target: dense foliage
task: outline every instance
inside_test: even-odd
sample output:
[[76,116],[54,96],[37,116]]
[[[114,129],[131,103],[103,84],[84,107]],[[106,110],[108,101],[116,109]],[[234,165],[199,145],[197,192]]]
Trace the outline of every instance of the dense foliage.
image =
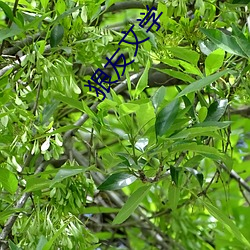
[[[208,0],[162,0],[150,2],[139,1],[93,0],[9,0],[0,2],[0,134],[0,249],[35,249],[39,250],[62,249],[250,249],[250,209],[250,172],[249,168],[250,126],[250,89],[249,78],[250,36],[250,17],[248,2],[243,0],[224,1]],[[104,70],[115,81],[105,99],[101,93],[85,86],[98,68]],[[146,5],[156,8],[155,14],[162,14],[158,21],[161,26],[156,32],[156,24],[150,31],[138,25],[140,14],[147,11]],[[119,47],[119,52],[112,61],[116,61],[119,53],[123,53],[127,61],[135,60],[125,68],[119,66],[117,73],[110,63],[106,68],[107,58],[111,58]],[[135,44],[119,43],[131,26],[139,40],[150,38],[145,42],[140,44],[135,57]],[[134,36],[130,32],[125,41],[134,42]],[[125,63],[119,59],[120,66]]]

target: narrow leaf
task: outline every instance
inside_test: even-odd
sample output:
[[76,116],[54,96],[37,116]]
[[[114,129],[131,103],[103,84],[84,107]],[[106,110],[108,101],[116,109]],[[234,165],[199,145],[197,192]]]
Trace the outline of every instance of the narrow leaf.
[[148,73],[150,66],[150,62],[149,59],[146,65],[146,67],[137,84],[135,91],[135,98],[137,98],[142,91],[147,87],[148,83]]
[[168,192],[168,202],[170,207],[173,211],[176,210],[180,196],[180,189],[172,182],[169,187]]
[[106,179],[98,188],[100,190],[115,190],[120,189],[131,184],[132,183],[136,180],[136,177],[133,175],[127,173],[121,172],[113,174]]
[[209,213],[225,226],[226,229],[230,232],[247,247],[250,248],[250,243],[240,231],[233,221],[228,218],[223,212],[211,204],[207,202],[203,201],[204,204]]
[[123,222],[131,215],[141,202],[148,192],[151,186],[149,185],[144,185],[136,190],[128,199],[117,215],[112,223],[113,224],[120,224]]
[[182,91],[177,95],[177,98],[187,94],[193,92],[197,91],[203,88],[217,80],[224,75],[230,72],[230,70],[224,70],[220,72],[219,72],[201,79],[194,82],[189,85]]
[[82,167],[78,167],[80,166],[74,167],[70,166],[67,168],[61,168],[56,175],[52,181],[51,186],[56,183],[59,182],[60,182],[64,179],[69,177],[72,176],[76,175],[85,171],[86,170]]

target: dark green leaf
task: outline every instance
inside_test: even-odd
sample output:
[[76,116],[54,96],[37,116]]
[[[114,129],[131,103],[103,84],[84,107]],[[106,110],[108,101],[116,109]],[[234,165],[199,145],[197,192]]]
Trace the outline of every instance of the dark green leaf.
[[213,121],[217,122],[217,121],[221,120],[220,119],[224,114],[226,110],[228,104],[228,100],[226,99],[221,99],[223,100],[216,101],[210,105],[208,109],[208,113],[206,118],[204,122]]
[[14,16],[12,11],[10,7],[5,3],[2,1],[0,1],[0,8],[2,8],[6,16],[12,21],[14,20]]
[[236,38],[235,37],[224,34],[222,31],[215,29],[208,29],[200,28],[201,31],[213,42],[220,48],[232,54],[238,55],[242,57],[246,57],[246,55],[237,42]]
[[64,29],[62,25],[60,24],[57,25],[52,29],[50,39],[50,43],[51,47],[56,47],[61,41],[63,37],[64,33]]
[[156,117],[155,128],[156,132],[156,136],[161,136],[166,133],[174,122],[178,113],[179,108],[179,104],[178,99],[176,99],[174,100],[164,108],[162,109]]
[[186,167],[185,169],[193,175],[195,176],[199,183],[201,187],[202,187],[204,179],[204,177],[202,173],[193,168]]
[[178,186],[179,174],[179,172],[182,170],[179,168],[175,168],[177,167],[170,166],[170,173],[172,181],[174,182],[176,186]]
[[117,190],[129,185],[135,181],[136,179],[137,178],[133,175],[124,172],[121,172],[113,174],[106,179],[98,188],[100,190]]
[[245,5],[249,4],[250,1],[248,0],[233,0],[232,4],[244,4]]

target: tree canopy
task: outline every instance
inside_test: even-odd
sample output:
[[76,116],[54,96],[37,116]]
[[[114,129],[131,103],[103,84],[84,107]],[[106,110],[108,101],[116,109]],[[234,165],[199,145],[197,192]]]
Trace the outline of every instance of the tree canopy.
[[249,167],[250,153],[250,75],[250,22],[249,1],[243,0],[215,1],[191,0],[124,1],[110,0],[9,0],[0,2],[0,188],[0,249],[18,250],[23,249],[45,250],[52,249],[153,249],[202,249],[239,250],[250,249],[250,171]]

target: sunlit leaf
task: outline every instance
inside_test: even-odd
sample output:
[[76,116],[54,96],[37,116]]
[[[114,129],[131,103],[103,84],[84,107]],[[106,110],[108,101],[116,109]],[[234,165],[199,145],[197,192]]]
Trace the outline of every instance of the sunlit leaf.
[[115,190],[120,189],[131,184],[132,183],[137,179],[134,175],[122,172],[117,173],[113,174],[106,179],[98,188],[100,190]]
[[12,194],[14,194],[16,191],[18,187],[18,181],[16,177],[12,172],[7,169],[3,168],[0,168],[0,182],[5,189]]

